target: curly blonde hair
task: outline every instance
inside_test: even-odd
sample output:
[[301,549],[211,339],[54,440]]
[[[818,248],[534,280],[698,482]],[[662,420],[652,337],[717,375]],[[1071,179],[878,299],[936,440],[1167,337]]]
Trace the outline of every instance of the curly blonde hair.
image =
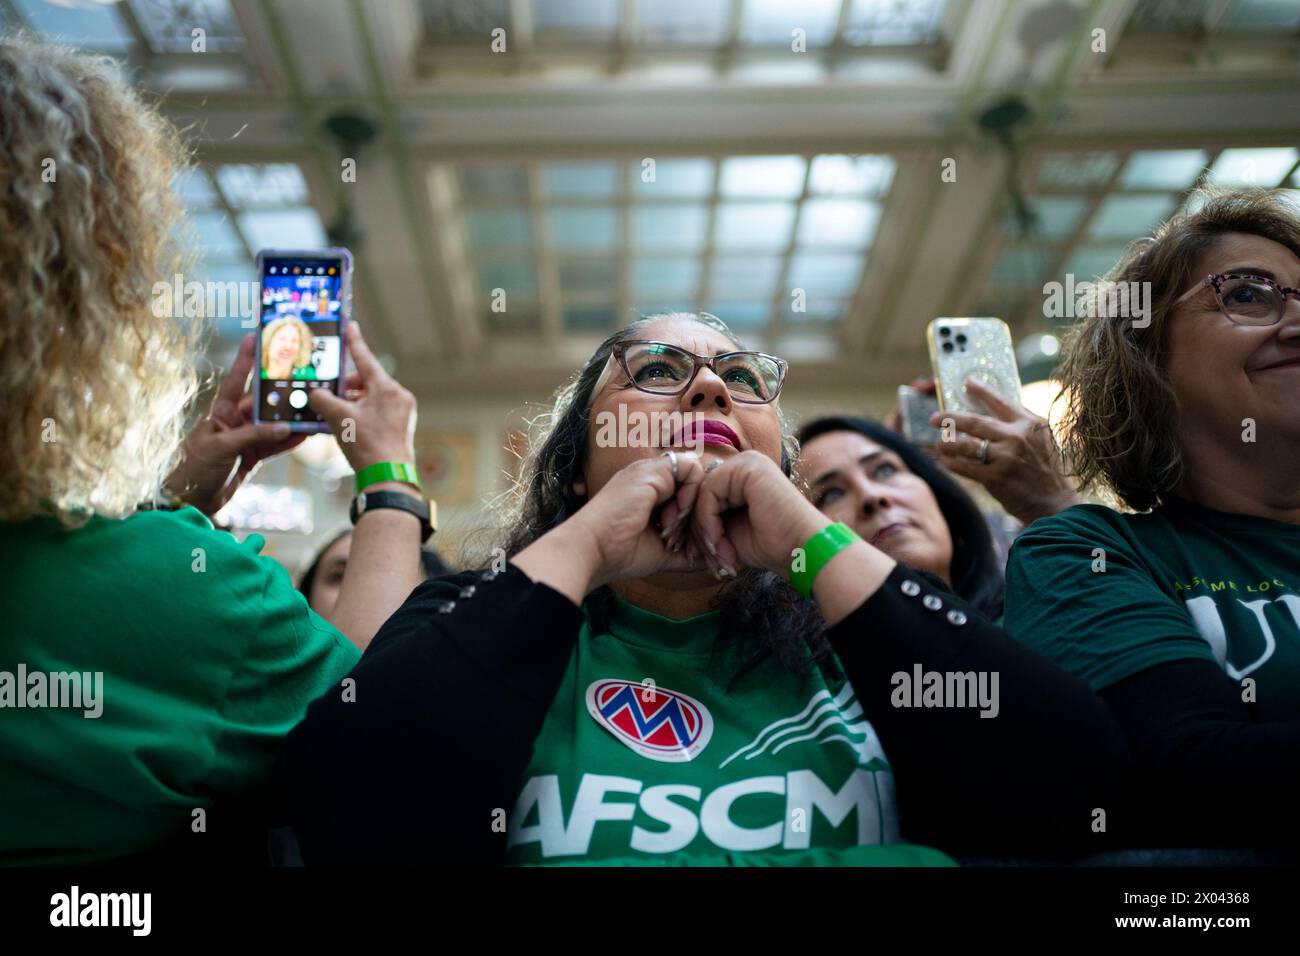
[[151,308],[154,283],[180,273],[191,260],[176,234],[183,212],[171,180],[187,163],[178,133],[119,78],[115,62],[23,37],[0,38],[0,336],[0,484],[0,520],[14,521],[47,514],[72,528],[97,515],[122,518],[155,493],[174,464],[184,437],[184,411],[198,389],[194,358],[200,327],[181,318],[157,318]]
[[314,348],[314,337],[308,325],[300,317],[293,315],[283,315],[266,324],[262,331],[262,360],[264,370],[270,357],[270,347],[276,333],[286,326],[295,328],[299,336],[299,348],[292,366],[297,369],[309,365]]
[[1231,190],[1206,186],[1193,195],[1195,212],[1174,216],[1155,230],[1154,236],[1136,241],[1106,278],[1115,283],[1150,282],[1150,325],[1143,329],[1116,312],[1117,298],[1094,295],[1082,319],[1065,334],[1058,377],[1069,400],[1062,424],[1064,453],[1083,485],[1140,512],[1159,505],[1181,484],[1184,472],[1178,426],[1179,406],[1168,376],[1168,332],[1175,299],[1202,277],[1192,274],[1198,258],[1229,233],[1246,233],[1273,240],[1300,256],[1300,207],[1288,200],[1282,191],[1257,188]]

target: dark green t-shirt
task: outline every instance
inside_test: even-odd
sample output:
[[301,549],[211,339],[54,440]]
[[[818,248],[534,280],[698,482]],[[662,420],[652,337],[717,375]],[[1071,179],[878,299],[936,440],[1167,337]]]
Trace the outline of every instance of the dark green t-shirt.
[[899,843],[892,776],[879,742],[846,680],[832,675],[839,665],[815,669],[805,678],[790,673],[771,657],[732,680],[738,669],[710,664],[719,614],[709,613],[679,623],[617,600],[607,631],[593,635],[590,617],[585,620],[561,687],[547,716],[510,821],[508,861],[515,864],[874,865],[940,865],[952,862],[938,851]]
[[1007,574],[1005,626],[1013,635],[1100,689],[1154,665],[1185,659],[1214,660],[1233,680],[1254,679],[1258,712],[1263,719],[1293,719],[1300,714],[1300,527],[1258,517],[1221,513],[1177,498],[1147,514],[1122,514],[1096,505],[1081,505],[1033,523],[1013,544]]
[[[307,704],[345,676],[361,655],[352,642],[310,610],[279,563],[258,554],[264,542],[258,534],[240,542],[190,507],[177,512],[144,512],[123,520],[96,519],[70,532],[48,518],[0,525],[0,592],[5,610],[0,652],[0,863],[87,863],[140,853],[191,829],[192,811],[264,783],[280,740],[305,715]],[[73,702],[76,688],[82,706],[49,706]]]

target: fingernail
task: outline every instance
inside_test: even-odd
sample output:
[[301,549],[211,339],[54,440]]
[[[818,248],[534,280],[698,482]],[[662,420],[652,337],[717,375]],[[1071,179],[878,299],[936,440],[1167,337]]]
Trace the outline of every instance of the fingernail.
[[273,436],[277,438],[285,438],[289,436],[291,432],[290,424],[285,423],[278,423],[273,426]]
[[675,535],[683,526],[690,512],[688,508],[687,512],[680,512],[675,519],[661,532],[661,537],[667,539],[671,536]]
[[715,557],[717,556],[717,551],[716,547],[709,539],[705,538],[704,541],[706,547],[710,554]]
[[737,573],[734,568],[724,564],[720,568],[720,575],[723,577],[736,577]]

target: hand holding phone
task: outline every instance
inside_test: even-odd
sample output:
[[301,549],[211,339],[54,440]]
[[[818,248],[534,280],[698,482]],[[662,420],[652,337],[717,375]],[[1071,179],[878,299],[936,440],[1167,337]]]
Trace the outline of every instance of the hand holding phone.
[[1025,524],[1079,503],[1081,499],[1066,475],[1062,458],[1048,422],[1017,404],[1009,402],[975,378],[967,386],[992,410],[990,415],[953,411],[936,413],[948,419],[959,431],[952,440],[939,442],[935,447],[939,462],[949,471],[978,482],[1013,516]]
[[349,323],[344,333],[345,343],[352,355],[358,372],[347,381],[347,389],[361,392],[361,397],[354,399],[340,397],[325,389],[317,389],[310,392],[310,406],[327,424],[334,433],[344,455],[355,472],[380,461],[415,462],[413,439],[416,422],[416,401],[414,395],[388,374],[371,351],[355,323]]
[[252,423],[252,396],[244,394],[250,371],[254,368],[255,336],[249,335],[242,341],[232,366],[219,388],[207,413],[196,422],[186,441],[181,460],[164,483],[165,489],[211,517],[231,498],[243,482],[261,462],[294,448],[307,437],[302,434],[293,434],[287,424]]

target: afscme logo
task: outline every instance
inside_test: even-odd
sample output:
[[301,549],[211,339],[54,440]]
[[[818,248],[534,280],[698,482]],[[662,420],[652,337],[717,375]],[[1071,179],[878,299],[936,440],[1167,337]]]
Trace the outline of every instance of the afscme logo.
[[622,743],[643,756],[663,762],[688,762],[703,750],[712,735],[713,726],[712,717],[702,703],[682,693],[655,686],[646,686],[622,679],[602,679],[588,685],[585,702],[592,717]]
[[[720,850],[737,852],[775,849],[800,850],[812,847],[814,836],[846,824],[856,814],[856,845],[890,843],[898,840],[892,773],[856,768],[836,793],[811,769],[745,779],[722,785],[705,796],[700,787],[686,784],[655,785],[645,789],[643,781],[618,776],[583,774],[566,826],[558,775],[533,776],[523,787],[509,822],[508,847],[539,842],[542,858],[587,855],[598,823],[612,829],[615,822],[621,822],[630,850],[659,855],[683,850],[701,835]],[[742,798],[759,793],[785,796],[784,812],[757,826],[743,826],[733,819],[733,808]],[[636,822],[629,828],[624,825],[639,815],[655,829]],[[617,799],[615,795],[632,796],[635,800]],[[524,824],[535,816],[536,823]]]

